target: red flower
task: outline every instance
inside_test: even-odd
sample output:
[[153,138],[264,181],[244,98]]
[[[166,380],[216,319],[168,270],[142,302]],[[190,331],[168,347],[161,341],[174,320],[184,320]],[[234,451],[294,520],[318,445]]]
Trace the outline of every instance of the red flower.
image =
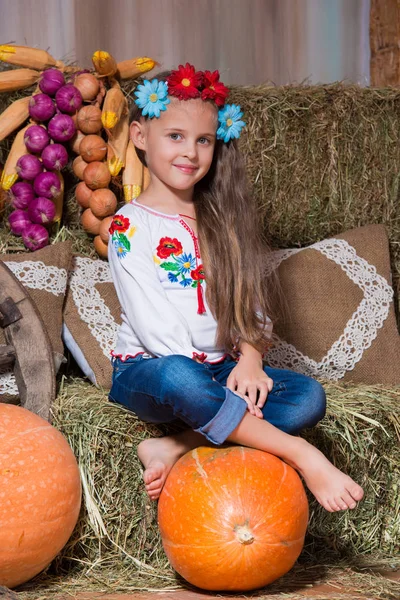
[[157,248],[157,256],[162,259],[168,258],[171,254],[178,255],[182,254],[183,250],[181,243],[175,238],[174,239],[167,237],[161,238],[159,244]]
[[198,281],[203,281],[205,278],[204,269],[202,264],[200,264],[196,269],[191,271],[191,276],[193,280]]
[[217,106],[223,106],[225,103],[229,93],[228,89],[223,83],[219,81],[219,71],[217,70],[212,73],[209,71],[205,71],[203,75],[203,82],[204,88],[201,94],[202,101],[208,99],[213,100]]
[[198,89],[202,84],[203,76],[203,72],[196,72],[194,67],[188,63],[184,66],[180,64],[178,70],[174,70],[167,79],[168,87],[168,94],[177,97],[181,100],[185,100],[200,97],[200,90]]
[[130,223],[128,218],[121,215],[115,215],[112,222],[110,227],[109,230],[110,235],[111,235],[116,231],[124,232],[130,227]]

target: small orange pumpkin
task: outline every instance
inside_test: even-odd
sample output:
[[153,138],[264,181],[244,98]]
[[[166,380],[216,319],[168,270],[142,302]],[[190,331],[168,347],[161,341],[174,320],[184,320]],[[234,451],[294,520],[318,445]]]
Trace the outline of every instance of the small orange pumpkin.
[[273,455],[247,447],[233,446],[221,449],[200,447],[184,455],[172,468],[160,496],[158,508],[159,526],[165,552],[173,568],[191,584],[207,590],[242,591],[251,590],[265,586],[289,571],[302,551],[308,520],[308,503],[302,482],[294,469]]
[[81,488],[79,470],[74,454],[63,435],[42,418],[21,407],[0,403],[0,585],[11,588],[26,582],[47,567],[67,542],[74,528],[78,518],[81,500]]

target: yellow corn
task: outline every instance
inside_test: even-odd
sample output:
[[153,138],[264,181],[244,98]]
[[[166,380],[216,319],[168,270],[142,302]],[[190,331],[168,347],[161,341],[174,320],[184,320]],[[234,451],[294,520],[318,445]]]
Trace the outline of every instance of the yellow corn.
[[118,63],[117,66],[118,70],[118,74],[121,79],[125,79],[134,78],[153,69],[158,63],[152,59],[148,57],[138,57],[132,59],[126,60]]
[[143,180],[143,191],[145,191],[148,187],[150,183],[151,180],[149,171],[147,167],[144,167]]
[[[1,214],[5,207],[6,199],[7,195],[5,191],[0,187],[0,214]],[[2,165],[0,165],[0,179],[3,170]]]
[[0,115],[0,141],[4,140],[7,136],[20,126],[29,116],[29,105],[30,97],[26,97],[15,101]]
[[113,129],[119,121],[124,111],[127,111],[127,104],[125,96],[117,82],[114,82],[113,87],[107,91],[102,108],[102,114],[101,118],[104,128],[108,130]]
[[122,176],[124,195],[125,202],[129,202],[138,197],[142,191],[143,177],[143,166],[136,152],[136,149],[131,139],[128,144],[126,154],[125,167]]
[[20,130],[16,136],[9,153],[1,176],[0,183],[1,187],[5,190],[9,190],[19,177],[16,169],[16,164],[20,157],[28,153],[27,149],[24,142],[24,136],[26,131],[30,125],[28,125]]
[[[122,168],[125,164],[128,141],[129,141],[129,117],[127,109],[119,121],[117,126],[110,132],[108,132],[108,143],[107,162],[109,170],[112,176],[117,176]],[[125,103],[127,107],[127,102],[125,99]]]
[[102,77],[110,77],[114,76],[117,71],[117,64],[114,58],[106,51],[98,50],[93,54],[92,59],[93,64],[98,75]]
[[63,209],[64,189],[64,179],[61,173],[62,172],[57,172],[60,182],[61,185],[59,194],[53,198],[53,201],[55,205],[56,210],[54,220],[55,223],[60,223],[62,216]]
[[0,92],[9,92],[14,91],[28,87],[36,83],[40,76],[40,72],[34,70],[28,69],[17,69],[13,70],[9,70],[0,72]]
[[0,45],[0,61],[3,61],[7,63],[32,69],[43,70],[52,67],[57,67],[59,64],[49,53],[43,50],[25,46],[7,45]]

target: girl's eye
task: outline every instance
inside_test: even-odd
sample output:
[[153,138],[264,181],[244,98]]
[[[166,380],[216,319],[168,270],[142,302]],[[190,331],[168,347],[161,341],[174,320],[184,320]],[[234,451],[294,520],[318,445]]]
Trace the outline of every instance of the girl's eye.
[[211,141],[207,138],[203,137],[199,139],[200,144],[205,145],[209,143]]
[[171,133],[170,136],[171,139],[176,141],[179,137],[180,137],[182,136],[178,133]]

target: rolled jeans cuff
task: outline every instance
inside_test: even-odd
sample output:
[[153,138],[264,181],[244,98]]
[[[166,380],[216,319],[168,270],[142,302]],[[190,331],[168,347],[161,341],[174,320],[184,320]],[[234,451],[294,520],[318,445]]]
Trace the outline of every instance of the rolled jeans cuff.
[[244,399],[225,387],[225,399],[221,407],[215,416],[206,424],[195,430],[205,436],[211,442],[217,445],[222,445],[229,436],[240,423],[247,409],[247,405]]

